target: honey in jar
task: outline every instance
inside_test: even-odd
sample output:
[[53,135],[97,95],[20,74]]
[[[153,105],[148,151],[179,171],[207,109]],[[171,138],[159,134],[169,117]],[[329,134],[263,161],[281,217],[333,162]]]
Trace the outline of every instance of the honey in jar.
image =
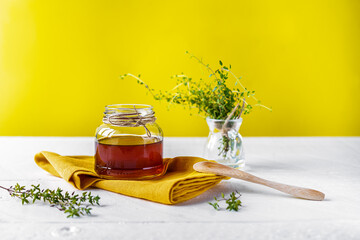
[[147,105],[107,105],[103,120],[103,124],[99,126],[96,132],[96,137],[95,146],[96,150],[95,157],[95,170],[102,178],[111,179],[147,179],[159,176],[164,173],[163,154],[163,136],[161,128],[157,125],[152,107]]

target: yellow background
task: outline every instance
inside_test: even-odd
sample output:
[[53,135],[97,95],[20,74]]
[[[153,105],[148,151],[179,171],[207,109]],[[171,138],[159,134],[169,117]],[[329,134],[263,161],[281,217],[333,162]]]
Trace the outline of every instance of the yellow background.
[[101,119],[104,105],[116,103],[146,103],[154,105],[159,123],[167,136],[206,136],[208,131],[204,119],[178,107],[167,110],[167,103],[157,103],[132,79],[119,80],[118,75],[126,73],[142,74],[143,79],[154,88],[166,90],[175,85],[168,76],[182,72],[198,78],[205,71],[185,54],[188,50],[215,67],[220,59],[227,64],[231,63],[235,73],[243,78],[242,82],[249,88],[255,90],[258,98],[266,105],[274,108],[272,113],[262,109],[255,109],[253,113],[245,118],[240,132],[245,136],[347,136],[360,135],[360,64],[360,1],[288,1],[284,0],[242,1],[174,1],[46,0],[0,0],[0,135],[92,136]]

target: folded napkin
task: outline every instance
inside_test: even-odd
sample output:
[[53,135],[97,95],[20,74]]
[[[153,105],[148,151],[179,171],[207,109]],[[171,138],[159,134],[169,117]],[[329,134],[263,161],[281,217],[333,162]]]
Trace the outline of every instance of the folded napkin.
[[101,179],[94,170],[94,160],[93,156],[62,156],[55,153],[43,151],[35,155],[35,161],[38,166],[55,176],[62,178],[71,184],[76,188],[82,190],[91,186],[130,196],[144,199],[165,204],[174,204],[188,200],[197,196],[214,186],[222,180],[228,178],[215,175],[196,172],[192,167],[196,162],[205,161],[205,159],[194,157],[177,157],[170,159],[164,159],[168,167],[167,172],[161,177],[149,180],[113,180]]

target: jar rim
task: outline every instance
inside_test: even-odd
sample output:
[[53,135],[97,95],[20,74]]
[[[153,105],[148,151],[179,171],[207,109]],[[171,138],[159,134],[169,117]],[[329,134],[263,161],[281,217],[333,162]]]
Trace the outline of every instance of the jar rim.
[[126,110],[130,110],[128,109],[134,110],[134,105],[136,109],[147,109],[152,110],[153,108],[153,106],[145,104],[109,104],[111,105],[107,105],[104,107],[108,110],[113,109]]

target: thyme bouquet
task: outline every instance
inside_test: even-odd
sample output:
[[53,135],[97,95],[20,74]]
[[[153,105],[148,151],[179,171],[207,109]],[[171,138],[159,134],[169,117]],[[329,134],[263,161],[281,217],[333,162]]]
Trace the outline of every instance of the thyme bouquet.
[[[226,121],[222,126],[217,126],[217,128],[222,134],[222,149],[219,149],[219,155],[225,156],[229,150],[230,140],[228,132],[231,127],[229,120],[236,119],[240,119],[242,115],[246,115],[252,112],[253,108],[257,106],[265,108],[271,111],[271,109],[263,105],[255,96],[255,92],[248,89],[240,82],[241,78],[236,76],[231,69],[231,65],[224,65],[221,60],[217,69],[213,70],[209,65],[204,63],[203,60],[187,52],[191,58],[196,60],[200,64],[205,67],[209,74],[208,79],[194,79],[184,74],[175,75],[171,77],[176,83],[175,87],[169,91],[156,90],[149,87],[147,83],[141,79],[141,75],[134,75],[130,73],[119,76],[123,79],[128,76],[136,79],[137,83],[144,86],[149,92],[155,100],[165,101],[171,104],[177,104],[186,107],[190,110],[197,109],[199,114],[204,117]],[[230,88],[229,83],[230,76],[235,79],[235,83]]]

